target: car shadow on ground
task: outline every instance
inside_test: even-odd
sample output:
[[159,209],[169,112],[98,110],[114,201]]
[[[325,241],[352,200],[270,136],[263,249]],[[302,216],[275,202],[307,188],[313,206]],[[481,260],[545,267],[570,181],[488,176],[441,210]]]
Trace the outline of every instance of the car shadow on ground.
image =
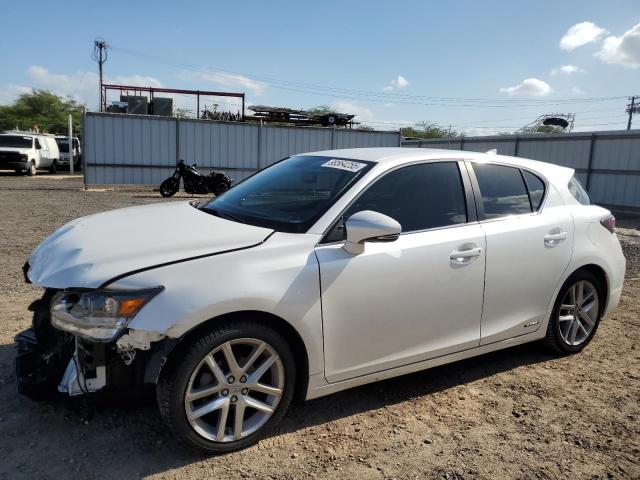
[[[47,472],[60,474],[83,473],[85,468],[90,469],[92,476],[106,477],[133,478],[162,472],[201,461],[204,457],[179,444],[165,428],[160,418],[152,396],[129,403],[118,401],[101,401],[87,417],[87,410],[62,406],[61,402],[33,402],[19,396],[12,385],[15,380],[11,364],[15,353],[15,345],[0,345],[0,404],[0,436],[12,442],[9,448],[0,447],[0,455],[12,459],[7,465],[21,465],[19,452],[34,450],[33,437],[24,431],[36,430],[38,443],[46,446],[64,442],[63,455],[59,458],[52,455],[47,458]],[[479,380],[523,366],[548,361],[556,357],[537,344],[526,344],[423,371],[347,390],[325,397],[293,405],[285,418],[270,436],[276,441],[279,436],[354,415],[375,410]],[[123,443],[135,459],[124,467],[122,463],[111,461],[109,447],[115,442]],[[39,466],[27,464],[36,460],[28,456],[23,473],[40,474]],[[69,458],[77,458],[82,460],[69,464]]]

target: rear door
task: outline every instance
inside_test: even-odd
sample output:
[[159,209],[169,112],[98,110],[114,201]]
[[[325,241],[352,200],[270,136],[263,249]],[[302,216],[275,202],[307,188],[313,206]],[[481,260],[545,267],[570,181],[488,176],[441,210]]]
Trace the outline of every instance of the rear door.
[[480,224],[486,236],[486,264],[484,305],[481,326],[481,344],[487,344],[525,334],[537,330],[543,321],[557,285],[571,258],[573,237],[573,219],[553,188],[540,176],[530,171],[504,165],[485,163],[471,163],[475,174],[472,178],[475,188],[479,190],[478,205]]

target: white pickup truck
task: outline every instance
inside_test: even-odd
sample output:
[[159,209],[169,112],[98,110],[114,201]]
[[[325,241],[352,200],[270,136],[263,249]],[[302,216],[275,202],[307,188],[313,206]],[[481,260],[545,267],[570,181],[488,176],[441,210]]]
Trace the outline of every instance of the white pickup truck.
[[30,176],[36,175],[38,169],[48,169],[49,173],[55,173],[60,156],[57,144],[53,136],[29,132],[12,131],[0,134],[0,169],[10,169],[19,174],[26,172]]

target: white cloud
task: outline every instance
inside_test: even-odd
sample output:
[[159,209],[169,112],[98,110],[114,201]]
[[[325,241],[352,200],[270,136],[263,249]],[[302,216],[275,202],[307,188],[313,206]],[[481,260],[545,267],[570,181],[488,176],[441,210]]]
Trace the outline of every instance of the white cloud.
[[567,51],[571,51],[579,47],[598,40],[607,33],[607,30],[598,26],[592,22],[586,21],[571,26],[560,41],[560,48]]
[[349,101],[338,100],[331,103],[330,106],[338,112],[343,113],[356,115],[354,121],[363,125],[379,130],[397,131],[401,126],[404,127],[414,125],[415,121],[404,119],[382,119],[375,114],[372,110],[357,103]]
[[373,121],[375,117],[374,113],[370,109],[353,102],[339,100],[332,103],[331,105],[338,113],[356,114],[354,121],[366,123],[368,121]]
[[6,87],[0,89],[0,105],[4,105],[11,104],[22,94],[31,92],[32,88],[27,86],[17,85],[11,84]]
[[496,128],[485,128],[473,127],[464,128],[460,129],[460,133],[461,133],[465,136],[489,136],[501,134],[511,129],[503,128],[504,129]]
[[542,80],[535,78],[527,78],[517,85],[513,86],[500,88],[499,91],[503,93],[507,93],[509,95],[518,95],[545,96],[552,92],[551,86]]
[[640,67],[640,22],[620,36],[610,36],[605,39],[601,48],[595,55],[604,62],[611,64],[616,64],[632,68],[636,68]]
[[258,95],[263,94],[267,87],[264,83],[257,81],[243,75],[204,70],[199,72],[182,72],[179,76],[179,78],[192,80],[191,79],[203,80],[217,84],[226,87],[244,90],[250,90],[253,94]]
[[383,91],[390,91],[402,89],[406,88],[410,83],[406,78],[401,75],[398,75],[397,78],[391,80],[387,86],[383,87]]
[[578,86],[573,86],[571,90],[572,94],[576,96],[580,96],[585,94],[586,93],[583,89]]
[[[71,74],[63,74],[53,73],[41,66],[33,65],[27,71],[27,75],[32,82],[34,88],[48,89],[59,95],[69,96],[79,102],[89,104],[90,108],[98,104],[98,98],[99,88],[98,84],[99,80],[98,74],[94,72],[81,71]],[[105,83],[109,83],[149,87],[163,87],[162,82],[154,77],[134,74],[127,76],[118,75],[118,76],[104,78]]]
[[553,68],[550,72],[550,75],[554,76],[559,74],[568,75],[572,75],[578,73],[586,73],[586,70],[583,69],[574,65],[564,65],[557,68]]

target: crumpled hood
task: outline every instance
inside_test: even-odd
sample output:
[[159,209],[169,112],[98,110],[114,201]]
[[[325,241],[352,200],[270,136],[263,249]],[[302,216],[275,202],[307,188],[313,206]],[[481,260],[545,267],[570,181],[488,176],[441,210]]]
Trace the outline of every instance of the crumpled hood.
[[67,288],[71,287],[96,288],[115,277],[129,272],[195,257],[255,246],[266,240],[273,230],[247,225],[223,219],[198,210],[186,202],[172,202],[119,209],[76,219],[60,228],[47,238],[34,250],[29,258],[28,278],[33,284],[53,288]]

